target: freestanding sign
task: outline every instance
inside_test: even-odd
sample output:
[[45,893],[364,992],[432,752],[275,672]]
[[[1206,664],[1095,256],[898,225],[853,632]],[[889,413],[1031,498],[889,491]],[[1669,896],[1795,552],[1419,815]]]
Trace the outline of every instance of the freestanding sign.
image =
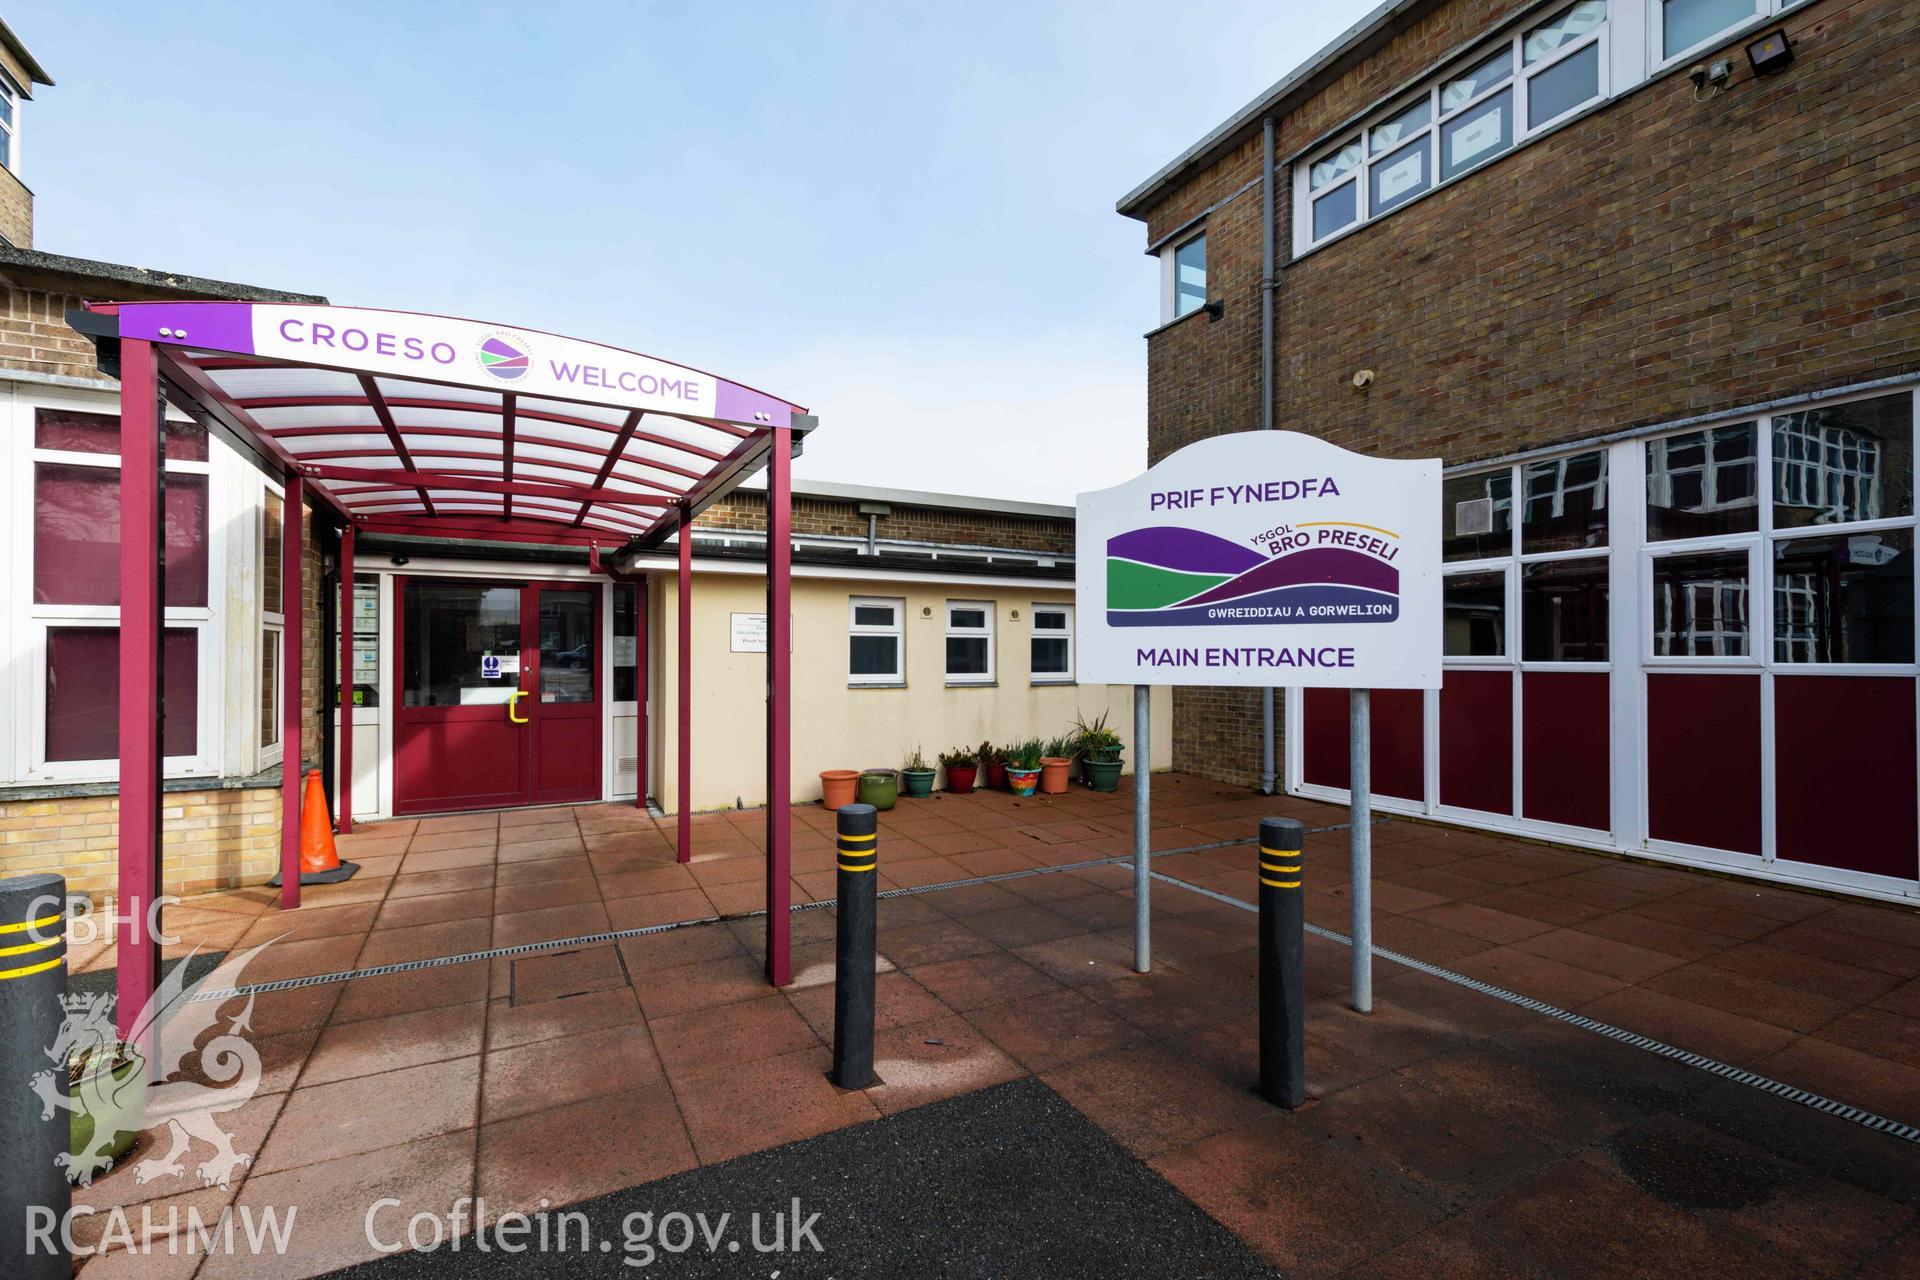
[[1146,686],[1154,685],[1334,687],[1352,689],[1354,979],[1356,1008],[1370,1009],[1369,689],[1440,687],[1442,662],[1441,461],[1374,459],[1296,432],[1262,430],[1214,437],[1183,448],[1128,483],[1078,496],[1076,549],[1079,680],[1136,685],[1136,968],[1147,969]]

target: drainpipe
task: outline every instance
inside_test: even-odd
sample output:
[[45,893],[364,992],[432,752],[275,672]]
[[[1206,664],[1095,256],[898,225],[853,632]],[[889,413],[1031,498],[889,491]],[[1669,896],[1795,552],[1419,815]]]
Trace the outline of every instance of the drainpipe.
[[[1262,198],[1262,243],[1260,367],[1261,425],[1262,430],[1273,430],[1273,323],[1275,280],[1274,183],[1275,122],[1269,117],[1263,121]],[[1275,690],[1270,686],[1262,689],[1262,746],[1260,791],[1270,796],[1275,791]]]

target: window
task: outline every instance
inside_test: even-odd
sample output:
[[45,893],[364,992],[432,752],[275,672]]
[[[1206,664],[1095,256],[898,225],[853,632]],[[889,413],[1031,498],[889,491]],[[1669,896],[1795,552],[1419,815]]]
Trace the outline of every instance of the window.
[[1462,176],[1606,95],[1608,0],[1579,0],[1551,13],[1545,22],[1517,31],[1432,79],[1411,98],[1400,98],[1351,134],[1337,139],[1296,169],[1296,251],[1304,250],[1350,228],[1390,212],[1440,184]]
[[1757,531],[1759,515],[1757,486],[1758,444],[1757,424],[1745,423],[1691,432],[1648,442],[1645,448],[1647,496],[1647,538],[1651,541],[1745,533]]
[[946,678],[949,683],[960,684],[992,683],[994,674],[992,637],[994,609],[992,602],[970,601],[948,601],[946,608]]
[[1608,561],[1603,557],[1527,563],[1523,566],[1521,586],[1522,657],[1525,662],[1606,662],[1608,655]]
[[850,601],[849,644],[849,683],[856,685],[904,685],[903,642],[904,600],[897,599],[853,597]]
[[1448,575],[1444,580],[1443,599],[1443,654],[1448,657],[1498,657],[1506,654],[1506,574],[1503,569],[1489,572],[1471,572]]
[[1777,416],[1772,429],[1773,518],[1776,529],[1904,517],[1913,514],[1911,395],[1900,394]]
[[[30,776],[55,780],[110,778],[118,747],[120,476],[120,425],[117,415],[40,404],[34,407],[30,459],[32,548],[24,617],[45,662],[34,681],[39,724],[27,766]],[[163,503],[164,587],[162,746],[172,771],[202,769],[202,747],[212,745],[213,735],[202,736],[199,715],[201,660],[212,652],[205,632],[214,618],[209,582],[211,466],[205,429],[188,422],[167,422],[164,437],[165,490]]]
[[1173,253],[1173,283],[1174,297],[1173,318],[1177,319],[1203,307],[1207,300],[1206,235],[1202,233],[1177,247]]
[[636,702],[638,695],[638,599],[639,585],[616,583],[612,589],[613,603],[612,701],[617,702]]
[[17,174],[19,170],[19,155],[18,140],[20,102],[22,95],[18,85],[5,71],[0,71],[0,165]]
[[1606,547],[1607,543],[1607,455],[1603,450],[1527,464],[1521,473],[1524,494],[1521,545],[1524,554]]
[[[1767,11],[1769,0],[1658,0],[1659,22],[1659,60],[1664,62],[1681,57]],[[1785,7],[1772,0],[1773,8]]]
[[1471,560],[1512,554],[1512,476],[1510,467],[1498,471],[1445,478],[1443,482],[1443,558],[1448,561]]
[[1070,605],[1036,605],[1031,609],[1031,678],[1034,683],[1067,683],[1073,680],[1073,611]]
[[260,636],[259,737],[263,768],[278,758],[281,739],[282,662],[284,637],[284,604],[282,596],[284,529],[284,500],[278,492],[265,490],[261,509],[260,566],[261,631]]
[[1748,552],[1741,550],[1657,556],[1653,561],[1653,595],[1650,619],[1654,654],[1659,657],[1686,656],[1736,657],[1750,654]]
[[1910,663],[1914,662],[1913,563],[1913,531],[1909,528],[1848,536],[1798,537],[1774,543],[1775,660],[1782,663]]

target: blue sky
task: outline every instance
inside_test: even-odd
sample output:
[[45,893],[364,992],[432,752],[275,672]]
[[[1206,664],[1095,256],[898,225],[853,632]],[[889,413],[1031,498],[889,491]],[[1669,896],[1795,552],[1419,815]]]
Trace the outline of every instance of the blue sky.
[[57,81],[25,109],[23,177],[37,194],[36,248],[326,295],[337,302],[464,315],[605,341],[721,373],[812,406],[823,420],[797,473],[821,479],[1056,501],[1121,479],[1144,465],[1145,343],[1158,289],[1140,225],[1113,213],[1114,200],[1359,17],[1366,3],[974,4],[258,3],[120,4],[14,0],[4,15]]

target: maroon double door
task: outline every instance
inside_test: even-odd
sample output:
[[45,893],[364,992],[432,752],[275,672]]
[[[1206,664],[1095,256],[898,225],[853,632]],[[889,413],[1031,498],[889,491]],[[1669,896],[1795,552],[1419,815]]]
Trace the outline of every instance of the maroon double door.
[[593,586],[482,580],[403,577],[398,579],[397,662],[401,695],[395,710],[395,813],[404,814],[594,800],[601,794],[602,677],[598,591]]

